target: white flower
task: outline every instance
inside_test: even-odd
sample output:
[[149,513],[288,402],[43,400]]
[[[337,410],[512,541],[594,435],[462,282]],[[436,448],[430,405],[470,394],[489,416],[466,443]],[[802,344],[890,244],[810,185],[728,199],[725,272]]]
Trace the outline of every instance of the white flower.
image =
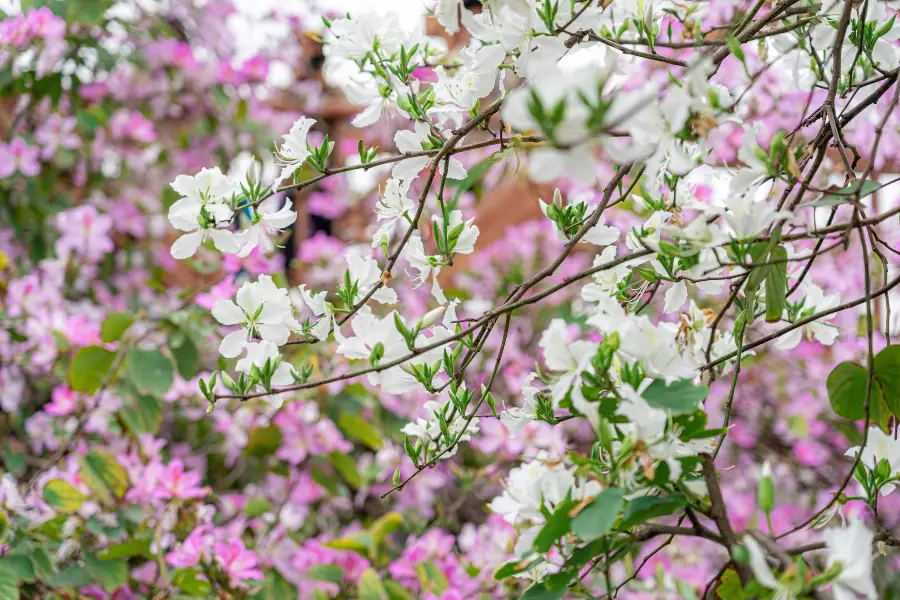
[[620,337],[619,355],[632,361],[641,361],[648,377],[664,379],[668,383],[680,379],[693,379],[697,374],[698,366],[690,356],[685,356],[679,349],[677,338],[678,326],[670,323],[662,323],[655,325],[645,316],[627,315],[619,320],[608,319],[604,320],[592,318],[587,321],[605,333],[617,332]]
[[[697,264],[687,269],[680,271],[679,276],[693,280],[689,283],[709,295],[714,295],[720,293],[724,280],[701,280],[713,276],[718,276],[722,269],[718,265],[715,251],[711,249],[704,249],[700,254]],[[688,297],[688,281],[680,279],[665,293],[665,300],[664,313],[669,314],[680,309]]]
[[217,225],[230,222],[233,216],[233,212],[227,202],[231,199],[236,186],[235,182],[226,176],[218,168],[203,169],[194,176],[179,175],[170,186],[182,197],[169,208],[168,218],[173,227],[187,233],[175,241],[170,251],[173,257],[180,260],[192,256],[203,242],[211,238],[218,250],[228,253],[237,252],[238,248],[234,234],[226,229],[217,229]]
[[[411,153],[420,152],[427,148],[432,148],[429,138],[431,134],[431,128],[426,122],[416,121],[413,131],[400,131],[396,133],[394,139],[397,149],[403,153]],[[428,156],[419,156],[404,159],[395,163],[392,172],[392,176],[406,181],[410,181],[416,178],[421,170],[427,166],[432,159]],[[466,178],[466,171],[461,162],[454,158],[450,158],[447,178],[460,180]],[[439,172],[443,173],[445,159],[441,159],[438,168]]]
[[623,401],[617,410],[631,421],[632,431],[636,438],[650,444],[656,441],[664,435],[668,419],[668,415],[665,410],[651,407],[642,396],[643,391],[652,383],[652,379],[645,379],[636,391],[630,384],[623,384],[618,391]]
[[261,247],[263,253],[267,254],[273,251],[275,247],[272,237],[280,230],[288,227],[296,221],[297,213],[292,210],[292,204],[290,200],[285,200],[285,204],[278,211],[271,213],[255,212],[250,227],[238,233],[236,237],[241,245],[240,251],[236,254],[240,257],[247,257],[257,246]]
[[415,205],[412,200],[408,198],[409,182],[393,178],[387,181],[382,195],[376,207],[376,216],[378,221],[386,221],[379,228],[373,238],[373,247],[379,246],[386,237],[389,242],[398,223],[403,224],[407,219],[411,219],[410,211],[414,209]]
[[228,229],[219,229],[211,224],[207,227],[198,219],[187,213],[177,214],[169,214],[169,219],[174,228],[187,232],[178,238],[173,244],[170,250],[171,256],[178,260],[183,260],[194,255],[201,244],[211,238],[215,246],[220,252],[232,254],[239,250],[239,245],[234,233]]
[[347,97],[356,104],[363,105],[367,107],[351,121],[352,125],[360,128],[369,126],[381,119],[383,114],[394,115],[399,114],[400,109],[397,101],[398,97],[405,97],[417,90],[417,80],[412,90],[407,86],[402,84],[393,73],[388,73],[390,85],[386,84],[368,73],[359,73],[344,88]]
[[[592,283],[586,284],[582,290],[582,297],[585,301],[606,303],[617,291],[621,283],[628,278],[634,267],[647,261],[647,257],[641,257],[624,262],[618,265],[598,271],[592,275]],[[607,246],[599,255],[595,256],[592,267],[596,268],[606,265],[615,260],[617,252],[616,246]],[[598,327],[603,331],[603,327]]]
[[598,344],[580,339],[568,344],[565,338],[566,323],[561,319],[554,319],[543,333],[538,346],[543,350],[545,363],[550,370],[558,373],[556,381],[551,387],[551,395],[557,407],[571,389],[571,400],[574,407],[588,418],[591,423],[596,426],[600,416],[595,406],[591,407],[581,394],[581,373],[590,369],[591,360],[597,350]]
[[220,345],[220,353],[228,359],[238,356],[254,334],[266,341],[272,342],[277,346],[285,345],[292,331],[301,328],[294,318],[292,312],[292,306],[286,290],[276,287],[270,275],[260,275],[257,282],[245,282],[236,294],[236,303],[226,299],[219,299],[213,307],[212,314],[222,325],[241,325],[240,329],[225,336]]
[[353,17],[334,19],[329,28],[333,38],[329,37],[324,47],[325,57],[343,58],[355,60],[364,58],[375,49],[376,40],[381,53],[387,57],[398,52],[409,36],[401,27],[399,17],[394,12],[366,12]]
[[[896,440],[892,435],[886,434],[877,426],[871,426],[868,431],[866,444],[860,459],[861,463],[870,469],[874,469],[880,460],[886,459],[890,466],[890,471],[892,475],[900,472],[900,440]],[[895,490],[895,483],[888,483],[881,487],[881,495],[886,496]],[[855,446],[847,451],[844,455],[856,457],[860,450],[860,446]]]
[[480,46],[469,46],[462,50],[460,55],[462,66],[454,71],[454,77],[449,77],[441,65],[434,70],[439,80],[434,87],[438,102],[454,105],[467,110],[471,109],[476,101],[487,96],[493,91],[498,68],[505,60],[506,52],[501,45]]
[[537,378],[537,373],[530,373],[523,385],[522,391],[525,398],[525,401],[522,407],[514,407],[504,410],[500,415],[501,422],[506,426],[510,433],[510,437],[514,438],[531,422],[537,418],[536,411],[536,395],[540,390],[530,384]]
[[[346,254],[346,258],[349,269],[350,279],[358,283],[358,297],[365,297],[373,288],[381,282],[382,272],[376,260],[371,256],[362,256],[359,248],[349,248]],[[383,284],[371,297],[375,301],[384,304],[392,304],[398,302],[397,292]]]
[[317,340],[322,341],[326,339],[330,333],[332,321],[333,312],[331,304],[324,300],[328,292],[322,291],[317,294],[313,294],[306,290],[305,284],[301,284],[298,288],[303,302],[319,320],[310,328],[310,332]]
[[437,0],[435,5],[432,10],[439,24],[444,27],[448,34],[455,35],[459,30],[459,12],[460,0]]
[[[369,359],[374,349],[380,345],[382,356],[379,362],[383,364],[394,361],[410,352],[402,335],[396,328],[394,321],[396,310],[380,319],[374,316],[368,306],[363,306],[350,322],[350,326],[356,337],[345,337],[336,322],[333,325],[334,336],[338,344],[336,352],[349,359]],[[385,392],[403,395],[417,385],[415,378],[407,373],[398,365],[379,372],[371,372],[366,376],[372,385],[380,385]]]
[[538,459],[510,470],[503,493],[492,500],[488,505],[488,509],[501,516],[508,522],[514,524],[521,521],[532,522],[543,522],[544,518],[541,509],[543,507],[552,512],[558,504],[562,502],[571,491],[571,498],[577,502],[584,498],[598,494],[601,490],[600,484],[592,480],[583,483],[577,480],[574,475],[575,469],[558,460],[551,460],[542,455]]
[[[247,355],[236,363],[235,370],[249,374],[254,366],[262,369],[268,360],[274,363],[280,356],[278,348],[274,343],[267,341],[262,341],[245,344]],[[287,362],[281,361],[276,368],[271,380],[271,386],[276,387],[285,387],[295,382],[292,376],[293,367]],[[283,400],[280,394],[272,394],[265,398],[276,408],[282,405]]]
[[745,535],[742,540],[743,545],[747,548],[749,555],[751,571],[759,584],[768,589],[775,590],[776,592],[772,600],[791,600],[796,597],[789,587],[780,582],[774,575],[767,562],[765,553],[757,541],[751,535]]
[[428,280],[429,276],[433,277],[432,294],[439,303],[446,303],[447,300],[438,282],[437,278],[441,269],[436,258],[426,255],[424,249],[424,245],[418,232],[414,232],[403,249],[402,255],[407,261],[418,273],[415,279],[420,286]]
[[875,600],[878,596],[872,578],[872,546],[874,535],[858,518],[853,518],[848,526],[826,530],[823,535],[829,553],[827,563],[828,568],[839,567],[841,572],[832,583],[835,600],[853,600],[861,596],[871,600]]
[[290,178],[297,169],[301,167],[311,153],[308,147],[307,136],[310,128],[317,121],[306,117],[300,117],[293,125],[289,133],[282,136],[283,143],[276,153],[276,162],[282,167],[282,171],[274,183],[276,188],[285,180]]
[[[448,251],[457,254],[471,254],[474,250],[475,243],[480,232],[478,227],[474,225],[474,218],[466,221],[462,220],[462,211],[455,210],[450,212],[447,228],[448,233],[451,237],[451,246]],[[433,219],[439,226],[442,230],[443,220],[439,215],[434,215]],[[452,242],[455,231],[456,241]]]
[[[596,225],[591,228],[581,239],[581,243],[589,243],[601,246],[608,246],[616,242],[621,234],[620,230],[614,227],[605,225],[605,218],[601,215]],[[569,239],[560,228],[556,221],[552,221],[559,240],[564,242]],[[562,207],[562,199],[558,187],[554,193],[554,204]],[[549,205],[540,198],[539,203],[542,212],[546,217]],[[576,227],[567,232],[571,236],[580,229]]]
[[199,214],[200,206],[214,204],[222,204],[230,199],[235,190],[235,182],[222,173],[219,168],[204,168],[194,176],[180,175],[171,183],[171,188],[183,197],[174,203],[169,212],[181,212],[188,209],[195,211]]
[[[839,335],[839,328],[827,322],[834,316],[827,316],[795,329],[778,339],[775,343],[775,347],[784,350],[795,348],[800,342],[805,334],[809,339],[815,339],[824,345],[831,346]],[[836,307],[840,301],[840,294],[825,295],[823,290],[818,285],[806,284],[806,292],[803,302],[800,318],[804,318],[810,315]]]
[[540,120],[533,110],[535,106],[534,98],[538,99],[546,112],[559,105],[564,105],[563,120],[554,127],[552,132],[542,131],[546,135],[552,136],[553,146],[541,147],[531,152],[529,164],[529,176],[536,181],[550,181],[564,175],[591,184],[596,178],[597,171],[592,148],[588,142],[589,134],[588,121],[592,114],[585,102],[597,103],[600,86],[599,82],[603,81],[614,63],[604,55],[597,55],[586,61],[579,61],[572,65],[568,62],[545,61],[530,69],[528,84],[510,92],[501,110],[503,121],[520,131],[539,130],[546,117]]
[[766,198],[757,200],[753,194],[746,194],[733,197],[727,204],[728,211],[724,214],[726,223],[730,228],[735,239],[740,240],[750,240],[766,230],[774,223],[783,219],[791,219],[792,213],[788,210],[778,210],[773,203]]
[[[400,429],[402,433],[422,439],[426,444],[435,441],[441,441],[442,446],[446,445],[441,430],[437,415],[440,411],[446,419],[451,439],[460,443],[471,440],[474,434],[478,433],[480,427],[477,419],[472,419],[467,425],[465,417],[456,410],[448,398],[443,403],[433,400],[425,402],[423,407],[429,414],[429,419],[419,418]],[[441,455],[441,459],[446,459],[455,456],[460,444],[456,444]],[[459,393],[465,393],[466,387],[464,383],[459,387]]]

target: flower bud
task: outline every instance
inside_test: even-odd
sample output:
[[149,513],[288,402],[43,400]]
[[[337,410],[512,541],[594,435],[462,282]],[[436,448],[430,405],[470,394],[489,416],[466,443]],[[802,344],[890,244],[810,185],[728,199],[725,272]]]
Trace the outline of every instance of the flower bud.
[[432,326],[438,322],[447,310],[447,306],[445,304],[430,311],[420,318],[417,324],[417,329],[421,330],[421,329]]
[[770,463],[767,461],[763,464],[761,476],[758,487],[758,506],[762,509],[768,517],[774,507],[775,491],[773,478]]

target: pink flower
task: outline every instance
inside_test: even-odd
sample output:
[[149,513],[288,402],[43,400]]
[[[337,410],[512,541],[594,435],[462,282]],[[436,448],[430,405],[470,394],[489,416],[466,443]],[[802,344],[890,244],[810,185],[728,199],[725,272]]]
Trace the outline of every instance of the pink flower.
[[63,385],[54,388],[51,395],[51,402],[44,406],[44,411],[49,414],[55,416],[65,416],[74,413],[78,407],[78,398],[76,393],[67,386]]
[[240,538],[233,538],[227,543],[217,542],[214,548],[215,554],[225,572],[234,580],[255,579],[263,579],[263,574],[259,569],[255,568],[258,560],[255,552],[247,550]]
[[57,114],[52,114],[35,133],[35,140],[42,145],[41,157],[46,160],[52,157],[59,148],[72,149],[80,147],[82,141],[74,132],[76,125],[76,121],[74,117],[65,118]]
[[92,263],[98,262],[114,249],[114,244],[108,235],[113,225],[112,219],[107,215],[102,214],[92,205],[82,205],[57,214],[54,221],[57,228],[62,234],[56,243],[56,252],[60,258],[67,258],[73,255]]
[[209,492],[208,488],[199,486],[201,474],[191,471],[185,471],[184,466],[181,460],[175,459],[161,469],[158,475],[157,485],[155,492],[156,498],[167,499],[173,498],[186,499],[205,497]]
[[194,530],[184,541],[179,549],[171,552],[166,555],[166,561],[176,567],[181,568],[189,567],[198,563],[203,557],[205,545],[206,532],[202,526]]
[[208,310],[211,310],[216,301],[220,299],[229,299],[233,298],[237,289],[232,278],[225,278],[211,288],[208,293],[198,294],[196,298],[197,305]]
[[36,176],[40,171],[40,166],[38,162],[39,148],[35,146],[29,146],[22,137],[17,137],[8,144],[0,144],[0,178],[5,178],[10,177],[18,171],[25,176]]

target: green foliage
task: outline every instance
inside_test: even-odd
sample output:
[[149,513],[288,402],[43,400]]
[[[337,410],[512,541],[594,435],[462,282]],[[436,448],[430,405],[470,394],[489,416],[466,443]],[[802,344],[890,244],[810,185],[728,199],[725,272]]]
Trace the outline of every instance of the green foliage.
[[281,574],[274,570],[270,570],[265,572],[263,583],[262,587],[250,598],[253,600],[280,600],[284,598],[295,598],[297,595],[296,587],[285,579]]
[[76,512],[88,497],[66,481],[61,479],[55,479],[47,482],[42,491],[42,497],[53,508],[58,511],[66,513],[72,513]]
[[667,385],[661,380],[654,380],[642,394],[649,405],[653,407],[667,410],[674,414],[689,414],[695,412],[708,395],[709,389],[703,385],[697,385],[688,380],[680,380]]
[[155,396],[143,395],[125,399],[123,408],[118,411],[119,416],[134,434],[148,433],[157,433],[162,420],[162,401]]
[[264,427],[257,427],[251,430],[247,446],[244,451],[248,456],[261,457],[273,454],[281,444],[282,438],[281,430],[276,425],[271,425]]
[[376,429],[370,422],[358,415],[345,412],[341,414],[338,420],[338,427],[343,431],[345,435],[364,444],[373,450],[379,450],[384,446],[380,435]]
[[108,504],[112,503],[113,499],[120,498],[124,495],[128,485],[128,478],[125,469],[110,455],[104,452],[94,450],[81,457],[79,462],[81,466],[79,473],[81,478],[93,491],[98,500]]
[[204,579],[201,579],[201,573],[195,568],[185,568],[175,572],[172,578],[173,584],[185,593],[195,596],[205,597],[211,590],[211,584]]
[[108,343],[118,341],[122,336],[134,322],[134,318],[132,314],[125,312],[115,312],[108,315],[101,325],[101,338],[103,342]]
[[547,522],[535,538],[533,545],[534,550],[539,553],[546,553],[558,539],[566,535],[571,530],[571,522],[570,511],[574,508],[574,504],[569,496],[562,503],[561,501],[552,514],[547,518]]
[[181,330],[176,330],[168,339],[168,348],[175,362],[176,368],[182,379],[189,380],[196,376],[200,372],[201,360],[200,353],[198,347],[189,334]]
[[88,346],[79,349],[70,363],[68,375],[69,385],[73,390],[90,394],[96,393],[105,382],[115,358],[114,353],[97,346]]
[[687,499],[682,494],[671,494],[667,496],[645,496],[636,498],[628,502],[620,526],[621,530],[626,530],[654,518],[670,515],[687,505]]
[[[874,356],[872,389],[870,401],[870,417],[872,422],[886,429],[891,415],[900,416],[900,346],[889,346]],[[852,362],[843,362],[836,366],[828,376],[827,385],[830,403],[836,414],[847,419],[855,421],[865,419],[865,400],[868,384],[868,371],[866,367]]]
[[586,541],[590,541],[604,535],[610,531],[624,505],[623,491],[616,488],[608,488],[602,492],[572,520],[571,525],[572,531],[582,539]]
[[126,369],[130,379],[139,392],[150,395],[161,396],[165,395],[173,383],[174,375],[171,361],[158,350],[133,349],[129,354]]

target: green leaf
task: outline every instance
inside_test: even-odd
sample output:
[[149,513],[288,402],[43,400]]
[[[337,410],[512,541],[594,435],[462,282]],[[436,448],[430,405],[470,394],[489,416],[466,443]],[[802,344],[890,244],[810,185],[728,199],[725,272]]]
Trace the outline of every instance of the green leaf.
[[543,554],[547,552],[559,538],[567,534],[571,529],[571,520],[569,513],[573,507],[573,502],[567,497],[564,501],[558,504],[556,508],[534,540],[533,547],[536,552]]
[[100,502],[111,503],[114,498],[120,498],[125,494],[128,484],[128,478],[125,469],[109,454],[99,451],[92,451],[81,457],[80,462],[81,466],[80,477],[95,493]]
[[173,370],[171,362],[157,350],[150,350],[134,349],[129,354],[126,369],[131,380],[140,393],[162,397],[167,393],[173,382]]
[[[850,420],[859,420],[865,418],[864,404],[868,379],[867,370],[860,365],[850,362],[843,362],[833,369],[827,379],[827,387],[830,403],[836,414]],[[873,397],[875,391],[878,387],[873,387]]]
[[695,412],[707,396],[709,391],[707,386],[693,384],[690,380],[679,380],[667,386],[663,380],[654,380],[641,395],[651,407],[667,410],[674,414],[689,414]]
[[368,568],[361,575],[358,585],[358,596],[359,600],[385,600],[387,593],[385,588],[377,572],[373,568]]
[[728,47],[731,53],[741,62],[745,62],[745,56],[743,51],[741,47],[741,43],[734,36],[730,36],[727,41]]
[[0,600],[19,600],[19,587],[17,579],[12,570],[8,567],[0,563]]
[[18,554],[14,555],[8,555],[0,559],[0,578],[5,574],[14,581],[21,581],[31,583],[35,582],[35,568],[28,556]]
[[783,314],[788,286],[787,273],[787,252],[784,247],[778,246],[771,251],[770,262],[781,261],[764,267],[766,271],[765,275],[766,287],[765,291],[766,301],[766,322],[776,322],[780,320]]
[[134,557],[137,556],[149,556],[150,552],[151,540],[147,539],[142,540],[138,539],[134,539],[114,545],[102,550],[98,553],[98,557],[102,560],[108,560]]
[[265,427],[256,427],[251,429],[247,446],[244,451],[248,456],[261,457],[273,454],[280,447],[282,440],[282,434],[279,428],[275,425],[270,425]]
[[360,416],[352,413],[345,412],[340,415],[337,423],[339,428],[349,437],[361,442],[373,450],[380,450],[383,446],[383,442],[379,434],[372,424]]
[[582,539],[586,541],[590,541],[606,534],[611,529],[624,505],[623,492],[616,488],[608,488],[595,497],[593,501],[574,518],[571,523],[572,531]]
[[430,593],[436,596],[440,596],[448,588],[449,584],[447,579],[442,570],[430,562],[423,562],[416,565],[416,571],[424,594]]
[[348,484],[357,489],[363,485],[363,480],[357,469],[356,463],[353,457],[349,455],[337,452],[334,452],[329,455],[329,460],[332,466]]
[[741,584],[740,579],[735,569],[729,567],[722,575],[715,589],[718,597],[722,600],[742,600],[744,596],[743,588]]
[[342,568],[334,564],[317,564],[308,568],[305,575],[307,578],[319,581],[326,581],[336,583],[342,583],[344,575]]
[[367,532],[360,532],[340,539],[328,541],[324,545],[327,547],[339,550],[347,550],[355,552],[368,559],[372,544],[371,535]]
[[112,0],[66,0],[65,4],[67,8],[66,20],[70,22],[75,21],[87,25],[97,25],[101,23],[105,12],[112,4]]
[[251,597],[252,600],[277,600],[288,599],[297,597],[297,591],[295,586],[289,582],[278,572],[274,570],[270,570],[265,572],[262,588]]
[[87,346],[78,350],[69,366],[68,377],[70,386],[73,390],[90,394],[96,393],[104,383],[115,359],[115,353],[106,350],[97,346]]
[[129,428],[136,434],[148,433],[157,434],[162,420],[162,402],[158,397],[147,395],[140,395],[125,401],[125,405],[117,411]]
[[106,590],[111,592],[121,587],[127,583],[129,578],[129,572],[126,560],[102,560],[98,558],[93,554],[86,554],[84,558],[86,568],[91,575],[94,581],[98,583]]
[[680,494],[673,494],[665,497],[653,496],[645,496],[634,499],[628,502],[619,528],[624,531],[645,522],[650,519],[662,516],[670,515],[687,504],[686,498]]
[[521,600],[559,600],[565,596],[567,588],[557,589],[552,590],[547,588],[543,583],[537,583],[528,588],[521,597]]
[[370,529],[372,535],[373,547],[377,547],[383,543],[387,536],[388,536],[404,524],[403,516],[397,512],[389,512],[378,519],[373,523]]
[[415,600],[415,596],[404,588],[400,583],[386,579],[383,583],[386,590],[389,600]]
[[259,497],[255,497],[248,500],[244,507],[244,512],[247,517],[252,519],[260,516],[272,509],[271,504],[267,498],[260,496]]
[[171,337],[168,342],[169,349],[175,361],[176,367],[180,376],[185,380],[190,380],[199,373],[201,360],[199,351],[196,344],[188,334],[183,332],[180,336],[176,335]]
[[59,512],[70,513],[76,512],[88,497],[66,481],[61,479],[55,479],[48,482],[44,487],[42,491],[42,498],[52,507]]
[[47,584],[53,588],[80,588],[94,582],[94,578],[85,566],[73,565],[64,569],[47,580]]
[[126,331],[134,322],[134,318],[132,314],[125,312],[115,312],[108,315],[101,325],[101,338],[103,342],[110,343],[119,340]]
[[843,204],[851,200],[855,200],[858,191],[860,194],[860,199],[865,198],[881,188],[881,184],[876,181],[867,179],[864,182],[860,180],[853,181],[848,185],[841,189],[824,194],[819,200],[801,206],[811,206],[815,207],[828,206]]
[[200,578],[200,572],[194,568],[187,568],[176,571],[172,580],[173,584],[183,591],[194,596],[206,597],[211,590],[211,584],[207,581]]
[[883,393],[884,398],[894,415],[900,418],[900,345],[893,345],[887,347],[876,355],[874,359],[874,365],[875,375]]

